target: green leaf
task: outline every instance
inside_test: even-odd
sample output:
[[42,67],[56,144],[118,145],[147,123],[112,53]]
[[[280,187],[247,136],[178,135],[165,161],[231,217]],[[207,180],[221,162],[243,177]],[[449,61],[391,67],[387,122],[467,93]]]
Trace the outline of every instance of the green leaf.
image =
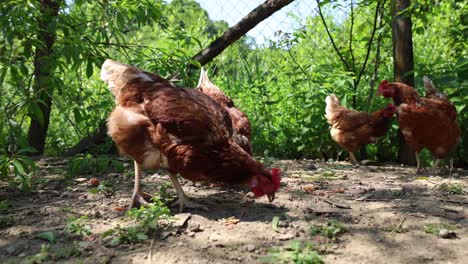
[[25,175],[26,173],[26,172],[23,165],[19,160],[16,159],[12,161],[13,166],[16,173],[20,175]]
[[277,232],[279,232],[278,224],[279,224],[280,217],[278,216],[274,216],[272,220],[272,229]]
[[74,108],[73,110],[75,121],[78,123],[80,123],[83,119],[81,114],[79,108]]
[[29,105],[29,114],[34,120],[38,121],[41,126],[44,126],[45,121],[44,114],[39,106],[40,105],[36,102],[31,102]]
[[138,240],[140,241],[144,241],[148,239],[148,236],[146,234],[142,233],[138,233],[137,236]]
[[93,74],[94,69],[92,60],[90,59],[88,59],[87,64],[86,70],[86,74],[87,78],[90,78]]
[[35,235],[35,239],[36,238],[48,241],[53,244],[55,244],[56,240],[56,238],[55,233],[54,233],[50,231],[46,231]]

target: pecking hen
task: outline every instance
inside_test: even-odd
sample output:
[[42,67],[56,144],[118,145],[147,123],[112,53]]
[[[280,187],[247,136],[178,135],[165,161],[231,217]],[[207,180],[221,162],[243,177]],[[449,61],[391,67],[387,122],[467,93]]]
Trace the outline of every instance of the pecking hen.
[[338,143],[342,147],[349,152],[351,163],[358,164],[358,162],[354,154],[358,150],[362,147],[370,143],[375,143],[377,139],[385,134],[388,130],[396,108],[391,104],[384,108],[373,113],[361,112],[345,108],[340,104],[339,100],[335,94],[332,94],[326,97],[326,103],[325,116],[328,122],[331,126],[330,133],[334,141]]
[[232,122],[232,126],[234,130],[233,137],[236,143],[244,149],[248,153],[252,156],[251,135],[251,128],[250,123],[246,115],[236,107],[235,107],[234,103],[228,96],[224,94],[222,90],[214,84],[209,79],[206,71],[202,67],[199,80],[197,87],[197,90],[201,91],[209,96],[223,107],[228,112]]
[[115,95],[117,105],[108,118],[108,133],[116,144],[121,153],[134,159],[135,171],[135,182],[131,206],[147,203],[141,190],[141,167],[152,169],[167,168],[172,182],[178,194],[178,203],[182,212],[184,206],[201,207],[188,201],[177,179],[176,174],[192,181],[203,181],[228,184],[246,184],[257,198],[266,194],[271,203],[275,197],[275,192],[280,188],[280,169],[274,168],[270,171],[266,170],[263,165],[255,160],[236,143],[233,137],[233,128],[229,114],[223,107],[207,95],[194,89],[179,88],[170,82],[154,74],[108,59],[102,66],[101,79],[107,83],[111,92]]
[[460,127],[456,119],[457,115],[456,109],[443,93],[436,89],[429,78],[425,76],[424,81],[426,92],[426,98],[422,98],[418,94],[412,87],[402,83],[396,82],[391,83],[385,80],[380,83],[378,92],[386,98],[392,98],[397,108],[397,117],[398,123],[405,141],[411,149],[415,152],[417,163],[416,173],[421,173],[424,169],[421,164],[419,157],[419,153],[423,148],[427,148],[436,157],[435,167],[441,159],[445,158],[449,153],[461,140],[460,136],[461,132]]

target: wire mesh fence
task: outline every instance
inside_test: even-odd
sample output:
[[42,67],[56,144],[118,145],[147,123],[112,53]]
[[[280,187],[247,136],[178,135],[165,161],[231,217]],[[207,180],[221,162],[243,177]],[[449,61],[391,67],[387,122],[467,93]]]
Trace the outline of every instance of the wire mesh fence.
[[[268,18],[249,31],[247,35],[253,38],[256,44],[261,45],[267,44],[271,41],[278,40],[280,33],[290,33],[300,28],[304,25],[306,18],[317,15],[316,6],[316,2],[312,0],[296,0],[291,3]],[[212,20],[225,20],[231,27],[238,22],[255,8],[264,2],[264,0],[195,0],[200,4],[202,8],[206,10]]]

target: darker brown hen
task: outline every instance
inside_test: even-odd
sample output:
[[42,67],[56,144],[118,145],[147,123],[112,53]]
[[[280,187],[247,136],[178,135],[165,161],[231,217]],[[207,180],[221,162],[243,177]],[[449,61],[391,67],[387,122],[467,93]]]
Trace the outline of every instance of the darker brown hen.
[[182,210],[184,205],[195,207],[200,207],[188,201],[176,177],[177,172],[183,177],[193,181],[205,181],[232,184],[247,184],[257,197],[267,195],[270,201],[274,200],[274,195],[280,184],[280,173],[278,169],[274,169],[270,172],[265,169],[262,164],[256,161],[238,145],[232,137],[233,133],[232,123],[229,115],[225,109],[207,95],[196,90],[177,87],[166,80],[153,74],[142,71],[134,67],[107,59],[102,68],[101,79],[108,83],[110,89],[116,97],[117,106],[111,114],[108,120],[108,132],[121,152],[135,160],[135,186],[132,201],[132,206],[145,202],[140,188],[141,174],[140,166],[150,169],[158,169],[162,167],[169,169],[169,176],[178,194],[179,198],[177,202]]
[[425,77],[425,82],[427,98],[421,98],[412,87],[402,83],[396,82],[391,83],[385,80],[381,82],[379,89],[379,93],[386,98],[392,98],[397,108],[397,119],[402,133],[406,142],[415,153],[417,161],[417,167],[416,172],[419,173],[424,169],[421,164],[419,157],[419,153],[423,148],[427,148],[435,156],[437,160],[434,166],[438,164],[441,159],[445,158],[448,154],[460,141],[461,130],[456,119],[457,115],[456,110],[452,103],[447,98],[447,96],[435,88],[429,78]]

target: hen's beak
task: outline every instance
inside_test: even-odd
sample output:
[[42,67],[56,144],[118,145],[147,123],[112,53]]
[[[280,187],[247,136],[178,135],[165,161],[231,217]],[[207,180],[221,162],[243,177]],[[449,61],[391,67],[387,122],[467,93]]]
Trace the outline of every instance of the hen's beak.
[[267,196],[270,203],[274,201],[275,197],[275,193],[270,193],[272,194],[268,194]]

